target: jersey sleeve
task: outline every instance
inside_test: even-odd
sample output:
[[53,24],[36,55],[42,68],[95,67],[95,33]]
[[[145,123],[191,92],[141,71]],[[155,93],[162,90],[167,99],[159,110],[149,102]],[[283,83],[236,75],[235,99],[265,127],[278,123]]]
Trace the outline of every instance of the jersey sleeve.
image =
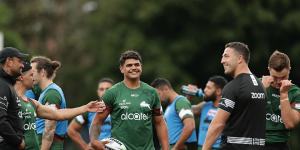
[[153,97],[154,103],[152,108],[153,108],[152,114],[154,115],[152,116],[158,116],[162,115],[162,109],[159,97],[156,91],[154,89],[153,93]]
[[292,96],[290,101],[291,101],[292,108],[296,109],[296,110],[300,111],[300,89],[298,88],[296,88],[290,92],[293,92],[291,94]]
[[112,108],[113,106],[114,101],[115,97],[115,96],[114,92],[110,89],[108,90],[107,90],[101,98],[104,102],[106,106]]
[[46,92],[48,93],[45,93],[45,95],[43,103],[44,104],[48,103],[48,105],[52,106],[50,107],[54,107],[54,106],[58,109],[60,109],[60,105],[62,100],[60,95],[59,92],[53,89],[51,89]]
[[237,90],[234,86],[233,84],[229,84],[225,86],[222,92],[222,96],[221,100],[219,104],[219,108],[226,111],[230,113],[232,113],[235,108],[237,102],[236,99],[236,90]]
[[180,120],[184,120],[186,118],[192,118],[194,117],[191,109],[191,105],[189,101],[184,97],[182,98],[178,100],[177,100],[175,105],[176,111],[179,116],[182,119]]

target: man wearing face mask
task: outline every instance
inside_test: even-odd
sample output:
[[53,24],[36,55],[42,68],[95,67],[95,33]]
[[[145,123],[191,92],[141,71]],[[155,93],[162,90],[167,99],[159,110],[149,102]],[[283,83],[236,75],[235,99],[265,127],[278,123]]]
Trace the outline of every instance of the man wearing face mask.
[[[204,91],[204,98],[203,96],[204,101],[192,106],[192,110],[195,115],[200,115],[199,133],[198,138],[198,150],[201,150],[204,143],[208,128],[211,122],[215,116],[217,111],[218,106],[221,99],[222,90],[225,85],[227,84],[227,80],[224,77],[220,76],[211,76],[206,84]],[[221,138],[219,137],[213,145],[212,148],[215,150],[219,149],[220,147]]]
[[299,87],[291,83],[291,80],[289,80],[289,74],[291,69],[289,57],[285,54],[276,50],[269,58],[268,68],[270,75],[262,77],[262,82],[266,90],[267,96],[266,119],[266,145],[263,150],[288,150],[289,148],[287,142],[289,138],[291,129],[295,128],[300,121],[300,91]]

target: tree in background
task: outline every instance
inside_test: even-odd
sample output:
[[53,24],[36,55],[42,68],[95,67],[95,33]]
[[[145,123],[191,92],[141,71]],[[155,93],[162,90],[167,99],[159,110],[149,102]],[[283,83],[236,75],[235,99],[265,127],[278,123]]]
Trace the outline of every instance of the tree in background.
[[[220,63],[224,43],[231,41],[242,41],[248,44],[251,50],[250,66],[256,75],[260,76],[267,73],[267,60],[270,54],[276,49],[282,50],[290,56],[292,64],[291,78],[295,84],[300,85],[298,78],[300,74],[299,68],[300,64],[297,58],[300,54],[300,8],[300,1],[292,0],[275,1],[271,0],[239,1],[234,0],[220,1],[191,0],[187,1],[169,0],[161,1],[157,0],[149,1],[99,0],[79,0],[75,1],[69,0],[33,0],[29,1],[7,0],[0,0],[0,29],[5,35],[5,46],[14,46],[36,55],[43,55],[62,61],[62,69],[58,72],[57,81],[65,91],[69,106],[73,107],[84,103],[88,100],[96,97],[93,90],[99,78],[106,76],[112,77],[117,81],[123,77],[119,74],[118,57],[121,52],[128,49],[138,50],[143,56],[144,60],[143,80],[149,82],[158,76],[168,78],[178,88],[181,84],[194,83],[203,88],[208,77],[215,74],[223,75],[223,69]],[[294,135],[299,137],[300,131]]]

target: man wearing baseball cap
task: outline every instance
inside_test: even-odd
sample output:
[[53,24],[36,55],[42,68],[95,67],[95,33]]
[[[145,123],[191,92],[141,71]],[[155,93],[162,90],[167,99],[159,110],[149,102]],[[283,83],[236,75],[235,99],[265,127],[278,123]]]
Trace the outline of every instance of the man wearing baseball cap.
[[23,132],[22,114],[20,114],[20,101],[13,87],[16,81],[16,78],[21,75],[22,70],[24,66],[22,61],[29,55],[27,54],[21,53],[17,48],[7,47],[0,51],[0,144],[1,150],[24,149],[25,145],[24,141]]

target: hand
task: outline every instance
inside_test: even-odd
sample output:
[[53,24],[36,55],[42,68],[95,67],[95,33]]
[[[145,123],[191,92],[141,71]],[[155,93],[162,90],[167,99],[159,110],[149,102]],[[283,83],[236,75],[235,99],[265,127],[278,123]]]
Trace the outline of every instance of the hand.
[[292,85],[291,80],[282,80],[281,83],[280,90],[280,94],[287,94],[288,92],[288,91],[293,84]]
[[262,83],[265,88],[268,88],[274,80],[275,79],[271,76],[262,76]]
[[92,112],[103,112],[106,108],[106,106],[104,102],[102,101],[93,101],[89,102],[87,105],[86,103],[87,111]]
[[185,150],[185,145],[183,144],[184,145],[179,145],[175,144],[173,148],[170,150]]
[[25,148],[25,142],[23,138],[22,141],[19,146],[19,150],[24,150]]
[[105,150],[105,146],[104,145],[109,142],[107,141],[103,141],[105,142],[94,140],[89,144],[89,145],[87,150]]
[[188,84],[188,87],[190,91],[194,91],[197,92],[199,88],[195,85],[191,84]]

